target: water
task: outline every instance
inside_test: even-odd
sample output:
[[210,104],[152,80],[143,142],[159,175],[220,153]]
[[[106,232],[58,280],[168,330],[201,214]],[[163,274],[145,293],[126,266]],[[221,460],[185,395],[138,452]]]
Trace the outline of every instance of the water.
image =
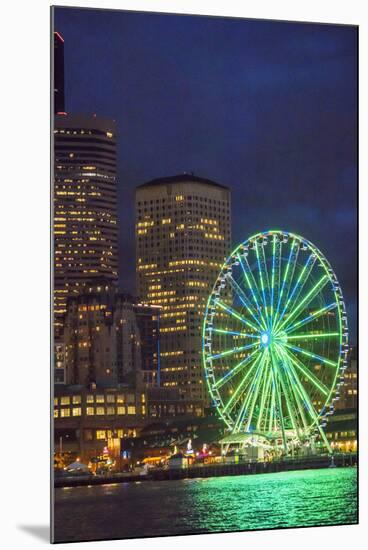
[[357,523],[357,472],[355,468],[336,468],[334,469],[310,470],[255,475],[169,481],[148,481],[97,486],[55,489],[55,542],[168,535],[305,526],[348,524]]

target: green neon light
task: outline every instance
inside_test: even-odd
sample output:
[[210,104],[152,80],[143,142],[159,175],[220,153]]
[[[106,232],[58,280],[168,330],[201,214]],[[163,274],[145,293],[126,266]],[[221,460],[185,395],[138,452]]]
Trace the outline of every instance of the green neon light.
[[244,265],[244,263],[239,253],[237,253],[236,256],[242,269],[243,274],[246,281],[249,289],[251,292],[252,297],[256,305],[256,306],[262,326],[266,329],[267,327],[264,317],[255,292],[255,288],[258,293],[258,288],[256,284],[255,280],[248,263],[246,259],[245,260],[248,270],[252,277],[253,281],[253,286],[248,275],[247,270]]
[[250,362],[252,358],[257,355],[258,351],[259,350],[256,350],[253,352],[247,357],[241,361],[232,369],[227,373],[220,379],[214,383],[213,387],[217,389],[221,387],[223,384],[228,382],[242,369]]
[[238,319],[238,320],[254,329],[256,331],[260,330],[256,327],[256,326],[244,317],[236,312],[234,309],[229,306],[228,306],[219,300],[218,301],[217,299],[216,304],[229,314]]
[[218,354],[213,355],[208,357],[207,360],[210,360],[222,358],[222,357],[234,354],[239,353],[248,349],[254,348],[255,346],[259,346],[258,342],[256,343],[255,343],[239,347],[236,347],[229,350],[227,350]]
[[309,333],[293,335],[289,336],[288,334],[287,338],[288,340],[292,340],[292,339],[296,340],[301,339],[301,340],[310,339],[321,339],[329,338],[337,336],[341,336],[339,332],[330,332],[332,333],[308,334]]
[[317,377],[308,370],[291,352],[286,352],[288,351],[284,350],[285,354],[296,367],[315,385],[323,394],[327,396],[329,392],[328,388],[321,382],[319,381]]
[[249,334],[251,333],[246,333],[235,331],[231,331],[223,329],[212,328],[207,330],[211,330],[210,331],[222,334],[227,334],[236,336],[240,336],[246,338],[255,338],[259,339],[259,336],[254,334],[255,333]]
[[327,282],[328,280],[328,276],[324,275],[308,293],[298,305],[290,312],[289,317],[285,320],[277,328],[279,332],[286,324],[290,323],[291,319],[295,317],[304,305],[310,303]]
[[311,358],[324,363],[325,364],[335,367],[337,366],[337,363],[319,355],[309,352],[309,351],[302,348],[296,346],[292,346],[286,343],[283,345],[290,349]]
[[262,356],[260,355],[259,355],[256,360],[253,364],[251,368],[249,369],[236,390],[231,397],[225,406],[222,412],[226,412],[231,404],[232,404],[234,400],[250,376],[250,375],[254,369],[255,366]]

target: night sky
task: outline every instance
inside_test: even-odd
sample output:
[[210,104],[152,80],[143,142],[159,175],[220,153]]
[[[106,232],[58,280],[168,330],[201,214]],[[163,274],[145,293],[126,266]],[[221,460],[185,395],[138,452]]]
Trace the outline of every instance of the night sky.
[[66,110],[71,113],[94,113],[116,119],[118,127],[118,176],[121,286],[134,294],[134,190],[137,185],[154,178],[188,172],[228,185],[232,192],[232,238],[234,246],[257,231],[279,228],[301,234],[320,248],[335,269],[347,303],[352,342],[356,341],[357,279],[357,31],[355,27],[136,13],[130,12],[55,8],[55,28],[65,39]]

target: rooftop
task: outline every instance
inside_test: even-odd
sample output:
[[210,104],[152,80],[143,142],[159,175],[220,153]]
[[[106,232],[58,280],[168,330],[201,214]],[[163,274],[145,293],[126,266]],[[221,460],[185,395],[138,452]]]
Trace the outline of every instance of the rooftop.
[[164,185],[182,183],[199,183],[214,186],[222,189],[229,190],[229,187],[225,186],[214,181],[209,179],[200,177],[190,173],[185,172],[185,173],[172,176],[157,178],[140,185],[136,188],[139,189],[160,185]]

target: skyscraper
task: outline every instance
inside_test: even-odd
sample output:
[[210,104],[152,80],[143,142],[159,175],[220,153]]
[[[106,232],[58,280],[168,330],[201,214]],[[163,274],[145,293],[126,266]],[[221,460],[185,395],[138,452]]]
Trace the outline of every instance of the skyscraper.
[[54,32],[54,60],[53,67],[54,75],[53,73],[54,105],[54,113],[65,112],[65,103],[64,80],[64,40],[62,36],[58,32]]
[[177,387],[187,399],[206,399],[201,363],[201,325],[208,296],[224,259],[230,251],[231,236],[230,207],[230,189],[210,180],[187,174],[152,180],[136,188],[136,256],[137,290],[141,298],[148,303],[162,306],[160,318],[160,367],[162,387]]
[[76,294],[84,283],[103,278],[107,282],[116,282],[118,275],[118,247],[116,169],[116,150],[115,125],[113,121],[94,116],[77,116],[65,115],[55,115],[54,136],[54,306],[55,340],[62,334],[63,322],[68,297]]

